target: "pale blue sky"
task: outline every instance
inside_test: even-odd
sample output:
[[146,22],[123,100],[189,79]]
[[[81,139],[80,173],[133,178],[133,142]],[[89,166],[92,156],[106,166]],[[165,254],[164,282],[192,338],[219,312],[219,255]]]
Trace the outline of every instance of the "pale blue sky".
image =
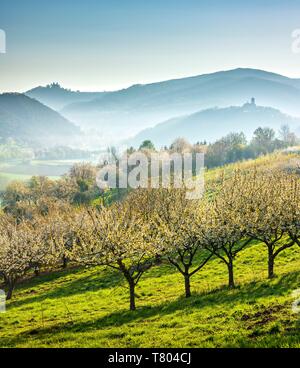
[[254,0],[247,2],[242,0],[96,0],[0,0],[0,29],[5,30],[7,37],[7,54],[0,54],[0,91],[23,91],[38,85],[43,85],[56,80],[67,88],[87,90],[110,90],[128,86],[137,83],[146,83],[240,67],[250,67],[263,69],[294,77],[300,77],[300,54],[291,53],[291,34],[293,30],[300,27],[300,0]]

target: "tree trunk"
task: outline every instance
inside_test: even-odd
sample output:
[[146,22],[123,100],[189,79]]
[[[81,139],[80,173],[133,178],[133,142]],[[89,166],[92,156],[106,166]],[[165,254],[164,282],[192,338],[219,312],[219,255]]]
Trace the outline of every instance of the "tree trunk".
[[63,256],[63,263],[62,268],[65,269],[67,268],[68,260],[66,256]]
[[7,285],[7,291],[6,300],[10,300],[12,297],[13,292],[15,284],[15,282],[11,281],[9,281]]
[[37,278],[40,274],[40,271],[38,266],[34,267],[34,273]]
[[119,269],[123,274],[127,281],[129,285],[130,297],[130,311],[134,311],[136,310],[135,301],[135,288],[136,284],[134,279],[130,273],[129,271],[123,263],[122,260],[118,260],[117,264],[118,262]]
[[133,280],[132,280],[130,281],[129,282],[130,298],[130,311],[134,311],[136,310],[135,301],[135,284]]
[[274,261],[275,259],[273,253],[272,247],[268,247],[268,278],[270,279],[274,278],[275,274],[274,273]]
[[227,263],[228,269],[229,282],[228,284],[229,288],[233,288],[235,287],[234,276],[233,266],[233,262],[231,259],[228,264]]
[[185,283],[185,294],[186,298],[192,297],[191,296],[190,281],[190,276],[187,274],[184,275]]

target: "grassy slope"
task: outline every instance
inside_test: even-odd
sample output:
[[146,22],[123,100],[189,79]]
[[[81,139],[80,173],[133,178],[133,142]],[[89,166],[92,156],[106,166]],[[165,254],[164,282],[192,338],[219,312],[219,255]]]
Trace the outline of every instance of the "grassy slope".
[[[32,176],[32,175],[7,173],[3,172],[0,172],[0,191],[5,190],[9,184],[13,181],[20,181],[25,182],[30,180]],[[59,179],[59,177],[57,176],[49,176],[50,179],[55,180]]]
[[[48,177],[53,180],[57,180],[61,177],[56,175],[51,175],[52,168],[63,166],[70,166],[78,161],[70,160],[33,160],[28,164],[24,163],[23,166],[21,162],[14,163],[4,162],[0,162],[0,190],[5,190],[8,184],[14,181],[29,181],[33,174],[27,174],[27,170],[31,168],[31,171],[35,167],[41,166],[42,167],[47,168],[49,173]],[[19,174],[18,170],[21,166],[22,171]],[[37,171],[38,174],[38,168]]]
[[138,311],[129,313],[127,288],[119,274],[108,269],[97,268],[63,271],[29,280],[16,290],[15,297],[8,305],[7,314],[0,314],[0,346],[11,347],[253,347],[300,347],[300,315],[291,313],[292,291],[300,287],[300,251],[299,247],[288,250],[279,257],[276,264],[277,278],[271,281],[266,280],[266,252],[261,243],[250,247],[242,252],[236,261],[236,277],[238,285],[237,289],[229,291],[226,287],[227,277],[225,265],[214,259],[210,264],[192,279],[192,289],[194,296],[188,300],[183,299],[183,278],[170,266],[160,266],[152,269],[142,279],[138,288]]

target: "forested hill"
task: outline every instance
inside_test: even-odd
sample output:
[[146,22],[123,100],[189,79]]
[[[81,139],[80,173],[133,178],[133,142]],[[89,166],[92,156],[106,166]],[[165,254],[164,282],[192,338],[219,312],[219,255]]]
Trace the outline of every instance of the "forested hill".
[[192,142],[202,141],[204,140],[212,142],[231,132],[244,132],[249,139],[257,127],[269,127],[278,132],[281,125],[288,124],[298,134],[300,126],[300,118],[295,118],[282,113],[281,111],[269,107],[257,106],[253,100],[253,103],[247,103],[242,106],[237,106],[226,108],[217,109],[217,108],[200,111],[193,114],[172,119],[159,124],[152,128],[145,129],[134,138],[128,141],[130,145],[137,146],[141,142],[149,139],[157,146],[163,146],[168,145],[174,141],[177,137],[183,137]]
[[57,83],[53,83],[44,87],[42,86],[37,87],[30,90],[25,93],[28,96],[37,100],[51,108],[56,110],[60,110],[69,104],[81,102],[89,101],[93,99],[100,98],[106,94],[105,92],[89,92],[73,91],[62,87]]
[[47,145],[56,144],[62,140],[67,141],[72,139],[80,132],[79,128],[56,112],[47,107],[39,102],[24,95],[15,93],[11,94],[6,93],[0,95],[0,138],[4,139],[11,138],[22,141],[42,143]]
[[300,116],[300,81],[265,71],[252,69],[234,69],[236,70],[225,71],[185,78],[143,85],[135,85],[125,89],[109,93],[99,99],[67,105],[62,111],[63,116],[84,127],[93,127],[103,131],[130,136],[137,133],[141,130],[172,118],[184,115],[189,115],[201,110],[217,107],[240,106],[254,96],[261,106],[269,106],[293,116]]

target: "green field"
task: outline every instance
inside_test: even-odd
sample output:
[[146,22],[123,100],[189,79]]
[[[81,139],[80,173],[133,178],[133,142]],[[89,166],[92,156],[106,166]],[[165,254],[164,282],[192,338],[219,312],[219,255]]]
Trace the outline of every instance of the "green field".
[[74,160],[50,160],[44,161],[38,160],[34,160],[26,163],[18,162],[5,162],[0,163],[0,191],[5,189],[10,182],[15,181],[27,181],[33,176],[46,176],[54,180],[60,178],[63,174],[67,173],[70,168],[75,162]]
[[10,182],[15,181],[26,181],[30,179],[32,177],[29,175],[16,174],[0,172],[0,190],[5,190],[5,189]]
[[122,277],[115,271],[99,267],[60,271],[27,280],[15,290],[14,299],[8,303],[6,313],[0,315],[0,347],[177,347],[300,347],[300,314],[292,313],[291,306],[294,300],[292,292],[300,287],[300,249],[297,247],[287,250],[278,257],[276,265],[277,278],[266,281],[266,250],[262,244],[255,244],[246,249],[237,257],[235,268],[237,288],[228,291],[226,266],[216,259],[192,278],[192,288],[193,296],[187,301],[183,296],[183,279],[173,268],[167,265],[157,266],[146,273],[137,288],[137,312],[128,312],[128,291]]

